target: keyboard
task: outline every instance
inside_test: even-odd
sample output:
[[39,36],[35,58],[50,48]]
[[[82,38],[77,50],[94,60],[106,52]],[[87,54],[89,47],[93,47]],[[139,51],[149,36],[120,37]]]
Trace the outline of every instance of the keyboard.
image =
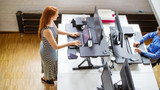
[[[76,40],[81,41],[82,46],[83,44],[82,40],[83,42],[82,35],[81,33],[80,36],[81,37],[74,37],[76,38],[70,37],[68,37],[68,42],[75,41]],[[74,45],[68,47],[71,49],[75,49],[80,47],[78,46],[72,46]]]

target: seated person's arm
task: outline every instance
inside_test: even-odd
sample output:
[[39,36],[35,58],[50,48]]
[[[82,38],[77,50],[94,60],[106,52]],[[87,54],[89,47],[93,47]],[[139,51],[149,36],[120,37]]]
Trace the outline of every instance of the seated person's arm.
[[144,42],[146,40],[154,37],[155,35],[156,37],[156,31],[154,32],[152,32],[145,35],[141,38],[139,42],[140,42],[140,44]]
[[134,47],[139,47],[140,43],[141,44],[146,40],[152,38],[156,35],[156,31],[154,32],[153,32],[146,34],[138,41],[134,43],[133,44]]
[[141,51],[141,54],[149,58],[156,60],[160,58],[160,48],[156,53],[152,53],[144,51]]

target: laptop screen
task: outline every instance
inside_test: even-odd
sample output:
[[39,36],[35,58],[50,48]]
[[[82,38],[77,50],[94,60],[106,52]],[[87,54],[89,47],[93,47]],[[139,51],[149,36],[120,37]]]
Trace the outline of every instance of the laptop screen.
[[89,36],[88,26],[86,25],[84,29],[83,30],[83,35],[84,45],[87,45],[87,43],[90,37]]

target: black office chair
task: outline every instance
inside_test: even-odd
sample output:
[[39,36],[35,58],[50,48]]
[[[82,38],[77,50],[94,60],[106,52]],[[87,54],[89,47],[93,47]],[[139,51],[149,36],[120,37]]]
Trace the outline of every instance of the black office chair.
[[160,62],[160,58],[154,63],[152,63],[152,67],[155,67],[158,63],[158,66]]

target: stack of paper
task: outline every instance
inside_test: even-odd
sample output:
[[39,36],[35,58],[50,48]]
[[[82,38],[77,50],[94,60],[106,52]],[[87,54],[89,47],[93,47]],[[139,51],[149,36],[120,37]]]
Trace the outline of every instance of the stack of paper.
[[115,22],[115,17],[114,16],[115,12],[109,9],[98,9],[99,16],[101,17],[103,23],[108,22]]

